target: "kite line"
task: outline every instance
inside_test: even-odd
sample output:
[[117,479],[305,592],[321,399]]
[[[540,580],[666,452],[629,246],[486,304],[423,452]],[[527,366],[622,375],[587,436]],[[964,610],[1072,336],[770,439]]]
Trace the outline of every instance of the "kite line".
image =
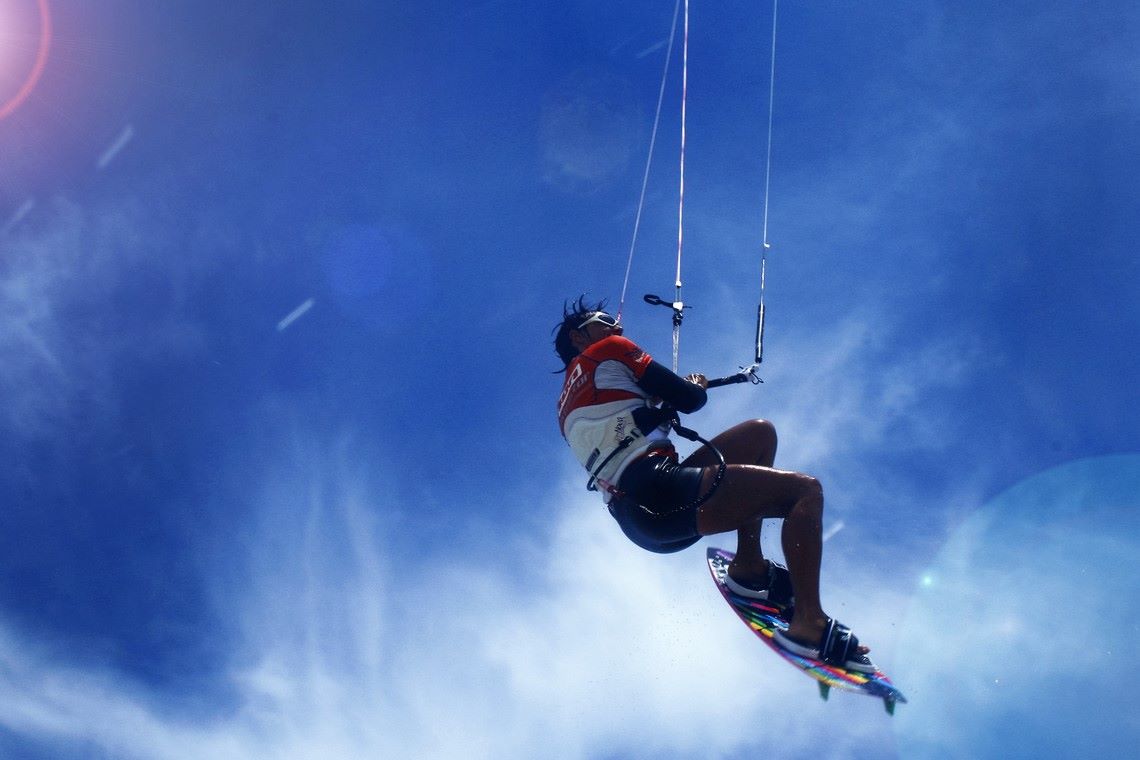
[[[681,64],[680,144],[677,225],[677,249],[673,301],[668,301],[652,294],[644,296],[646,303],[670,307],[672,312],[673,334],[672,371],[678,371],[680,332],[685,309],[692,308],[683,302],[682,262],[684,241],[685,156],[687,137],[688,56],[689,40],[689,0],[683,0],[683,28]],[[776,40],[778,0],[773,0],[769,73],[767,130],[760,266],[760,281],[753,360],[749,366],[740,368],[740,372],[723,380],[727,382],[761,382],[755,373],[763,358],[767,252],[772,247],[768,235],[775,82]],[[674,9],[647,158],[617,314],[619,321],[623,311],[644,207],[647,185],[654,154],[662,107],[681,9],[682,0],[677,0]]]

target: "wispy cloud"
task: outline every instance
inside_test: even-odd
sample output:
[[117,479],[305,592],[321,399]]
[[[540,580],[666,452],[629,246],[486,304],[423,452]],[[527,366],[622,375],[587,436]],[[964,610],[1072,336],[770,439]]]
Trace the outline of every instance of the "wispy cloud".
[[[43,436],[55,431],[55,426],[77,412],[80,398],[88,416],[102,404],[114,405],[113,370],[124,362],[157,355],[170,359],[200,346],[201,339],[195,326],[181,311],[186,264],[177,260],[154,261],[147,222],[140,210],[127,203],[87,210],[59,198],[42,211],[46,223],[32,230],[11,235],[5,242],[5,262],[0,278],[0,390],[5,400],[0,416],[0,428],[9,434]],[[129,334],[115,322],[123,315],[105,307],[117,297],[132,298],[140,287],[137,275],[157,272],[168,297],[158,313],[132,313]]]
[[0,359],[4,368],[0,373],[0,385],[5,401],[0,421],[8,432],[27,433],[41,430],[50,421],[68,413],[71,393],[71,368],[76,352],[63,349],[67,340],[59,323],[59,313],[69,287],[75,281],[78,234],[74,208],[63,213],[68,220],[40,236],[14,239],[6,247],[6,267],[0,277]]
[[628,82],[612,74],[600,71],[580,71],[570,76],[547,92],[543,99],[539,139],[541,144],[543,181],[560,189],[573,192],[590,193],[616,178],[628,165],[635,152],[641,129],[638,108]]
[[99,749],[127,757],[176,758],[455,756],[478,758],[657,756],[728,757],[770,741],[770,725],[781,724],[783,747],[817,747],[822,740],[849,753],[890,726],[875,701],[841,696],[839,709],[871,720],[824,721],[826,709],[811,683],[775,658],[732,614],[714,590],[699,550],[672,557],[652,556],[629,545],[592,495],[581,492],[579,472],[568,470],[548,505],[551,529],[534,537],[504,534],[504,561],[490,566],[403,553],[379,517],[381,501],[350,474],[363,463],[336,463],[351,447],[331,445],[332,457],[315,456],[268,474],[278,483],[263,490],[258,520],[243,545],[249,554],[206,582],[217,585],[222,613],[241,622],[228,687],[238,697],[231,713],[206,720],[178,713],[166,699],[113,672],[85,670],[4,630],[6,680],[0,686],[0,723],[22,735]]

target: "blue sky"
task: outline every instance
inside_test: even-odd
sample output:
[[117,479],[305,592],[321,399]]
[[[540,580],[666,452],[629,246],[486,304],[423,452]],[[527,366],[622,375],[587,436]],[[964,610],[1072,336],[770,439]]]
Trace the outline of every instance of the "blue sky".
[[[873,701],[837,694],[827,703],[738,624],[707,578],[701,549],[665,558],[640,553],[615,530],[558,435],[553,409],[560,382],[549,336],[564,300],[584,292],[616,302],[621,288],[672,14],[672,2],[255,3],[54,2],[50,53],[35,88],[0,126],[0,755],[15,757],[535,757],[597,758],[783,756],[992,757],[1140,738],[1135,697],[1122,690],[1140,674],[1121,654],[1135,634],[1140,413],[1135,404],[1140,322],[1140,9],[1128,2],[780,3],[769,235],[765,385],[721,390],[690,422],[707,435],[749,416],[773,419],[782,437],[777,465],[818,475],[827,493],[824,604],[868,641],[910,700],[891,721]],[[686,185],[682,370],[724,375],[750,359],[761,238],[771,8],[733,0],[691,7]],[[639,297],[672,290],[679,138],[679,68],[672,66],[625,314],[628,335],[668,362],[669,318]],[[17,94],[35,61],[41,21],[35,0],[0,0],[0,104]],[[1014,729],[1032,714],[1039,746]]]

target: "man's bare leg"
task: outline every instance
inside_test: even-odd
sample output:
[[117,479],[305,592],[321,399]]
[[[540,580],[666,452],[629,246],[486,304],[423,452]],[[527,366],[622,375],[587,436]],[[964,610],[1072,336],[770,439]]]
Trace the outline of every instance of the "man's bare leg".
[[[787,634],[792,639],[813,645],[820,640],[828,618],[821,606],[819,588],[822,542],[823,491],[819,481],[804,474],[751,465],[729,465],[719,488],[698,510],[698,529],[703,536],[745,528],[765,518],[783,518],[781,537],[796,600],[795,613]],[[711,483],[716,471],[710,468],[706,473],[706,482]]]
[[[774,426],[769,421],[756,419],[743,422],[714,437],[711,442],[722,453],[727,464],[745,464],[771,467],[774,462],[778,441]],[[727,571],[733,579],[751,587],[765,588],[769,579],[769,563],[762,554],[761,539],[762,520],[758,519],[738,528],[737,552]],[[682,463],[687,466],[714,466],[720,464],[714,453],[706,447],[702,446]]]

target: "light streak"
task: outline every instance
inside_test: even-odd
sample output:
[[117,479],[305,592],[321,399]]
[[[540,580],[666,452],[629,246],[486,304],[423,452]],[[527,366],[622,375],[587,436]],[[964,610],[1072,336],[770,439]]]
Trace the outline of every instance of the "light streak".
[[641,51],[635,55],[635,58],[640,59],[644,58],[662,48],[669,42],[669,38],[666,37]]
[[35,199],[29,197],[14,213],[0,230],[0,234],[6,235],[16,227],[31,211],[35,205]]
[[311,309],[315,302],[311,297],[301,304],[284,318],[278,322],[277,327],[278,332],[284,331],[294,322]]
[[134,135],[134,131],[133,126],[128,124],[112,144],[102,153],[97,162],[96,166],[98,170],[104,169],[126,145],[130,142]]
[[827,541],[839,532],[845,527],[845,523],[842,521],[838,521],[830,526],[824,533],[821,540],[825,542]]

